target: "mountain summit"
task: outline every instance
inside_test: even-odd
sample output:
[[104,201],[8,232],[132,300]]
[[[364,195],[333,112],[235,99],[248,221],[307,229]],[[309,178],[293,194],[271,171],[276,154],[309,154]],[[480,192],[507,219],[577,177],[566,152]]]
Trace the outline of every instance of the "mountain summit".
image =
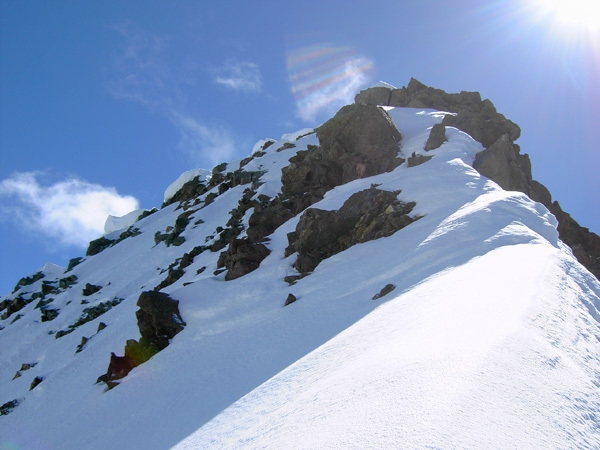
[[248,158],[184,173],[165,191],[163,207],[108,219],[104,236],[90,243],[85,256],[72,259],[67,269],[50,264],[19,281],[12,292],[0,298],[0,445],[11,448],[351,448],[599,448],[600,440],[600,238],[579,225],[553,201],[547,189],[531,177],[531,163],[516,143],[521,130],[474,91],[448,94],[412,79],[404,89],[382,84],[358,93],[356,100],[319,127],[257,142]]

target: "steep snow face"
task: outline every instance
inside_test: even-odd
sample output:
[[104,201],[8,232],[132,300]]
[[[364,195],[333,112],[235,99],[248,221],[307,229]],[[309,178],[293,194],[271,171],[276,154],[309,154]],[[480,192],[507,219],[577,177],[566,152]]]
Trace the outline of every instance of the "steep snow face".
[[[121,355],[126,339],[139,338],[135,315],[137,297],[166,279],[168,267],[198,246],[211,246],[248,186],[239,185],[220,193],[217,185],[201,196],[199,204],[190,206],[180,245],[167,245],[155,237],[169,232],[184,211],[174,203],[132,224],[138,231],[64,272],[58,271],[18,288],[15,294],[29,301],[45,282],[58,287],[45,298],[59,315],[42,323],[36,299],[0,323],[0,405],[17,398],[21,403],[0,420],[0,444],[26,448],[194,448],[469,447],[551,447],[596,448],[600,445],[600,311],[600,286],[558,239],[555,218],[542,206],[520,193],[504,191],[472,169],[471,162],[481,146],[465,133],[448,127],[446,144],[428,153],[422,150],[432,125],[442,121],[444,112],[396,107],[388,111],[403,135],[400,152],[405,159],[413,153],[433,155],[434,159],[410,169],[405,163],[391,172],[334,187],[314,208],[337,210],[352,194],[376,184],[380,189],[399,191],[399,200],[417,202],[412,214],[422,217],[390,237],[356,245],[321,262],[313,273],[290,286],[283,277],[297,274],[293,267],[295,255],[286,257],[287,233],[294,231],[300,216],[292,218],[277,229],[266,243],[271,252],[256,271],[228,283],[216,269],[219,252],[201,251],[177,281],[161,290],[177,300],[186,326],[163,351],[132,371],[117,387],[108,392],[94,381],[106,370],[111,351]],[[305,129],[273,143],[244,166],[244,170],[264,172],[254,194],[272,197],[281,191],[281,170],[294,154],[318,143],[316,135]],[[54,333],[75,323],[86,308],[119,299],[118,305],[57,340]],[[102,288],[90,296],[81,295],[86,282]],[[396,289],[377,300],[371,299],[388,284]],[[89,338],[82,351],[76,352],[83,336]],[[284,308],[289,293],[298,300]],[[35,376],[44,380],[29,392]],[[240,221],[247,226],[251,208]],[[21,372],[24,363],[35,365]],[[99,321],[107,327],[98,332]]]
[[[477,448],[597,448],[599,443],[598,424],[600,360],[598,350],[597,327],[585,306],[597,302],[600,291],[590,292],[585,283],[591,281],[560,249],[541,243],[501,246],[458,267],[441,271],[384,304],[226,409],[174,448]],[[576,278],[565,278],[565,271],[576,272]]]

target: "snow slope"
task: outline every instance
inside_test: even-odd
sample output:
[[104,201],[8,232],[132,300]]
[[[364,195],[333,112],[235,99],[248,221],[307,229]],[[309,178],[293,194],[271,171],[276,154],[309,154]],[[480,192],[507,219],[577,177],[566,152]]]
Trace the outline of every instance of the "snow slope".
[[[573,258],[571,251],[558,240],[555,218],[542,206],[520,193],[504,191],[470,167],[481,146],[462,131],[448,128],[446,142],[429,162],[409,169],[405,164],[391,172],[338,186],[312,207],[337,210],[350,195],[375,183],[385,190],[400,190],[399,199],[418,203],[412,213],[423,217],[390,237],[355,246],[322,262],[312,274],[290,287],[282,278],[294,274],[294,256],[284,257],[288,233],[295,229],[299,215],[277,229],[267,244],[271,252],[257,271],[225,283],[223,273],[214,274],[219,253],[201,252],[180,280],[162,290],[177,300],[186,326],[165,350],[134,370],[115,388],[107,392],[95,379],[106,370],[111,351],[121,355],[126,340],[139,337],[135,315],[137,298],[167,276],[160,272],[197,245],[210,245],[218,226],[224,227],[246,186],[230,188],[191,216],[181,247],[154,243],[155,232],[165,232],[181,212],[174,203],[132,225],[140,232],[83,261],[66,274],[48,274],[46,280],[74,274],[78,282],[55,295],[52,305],[61,312],[54,320],[42,322],[34,301],[22,309],[19,321],[12,316],[0,322],[0,404],[18,398],[23,400],[10,414],[0,417],[0,448],[265,448],[599,448],[600,440],[600,283]],[[281,190],[281,170],[292,156],[318,140],[304,130],[284,136],[244,168],[265,171],[256,194],[274,195]],[[441,121],[445,113],[398,107],[388,111],[403,135],[400,152],[405,156],[422,151],[431,126]],[[57,340],[50,332],[65,329],[81,315],[83,308],[116,299],[124,299],[109,311]],[[103,287],[81,304],[81,290],[87,282]],[[40,288],[43,279],[16,290],[26,296]],[[390,282],[396,289],[378,301],[371,298]],[[38,364],[12,380],[22,363]],[[46,378],[32,391],[28,389],[34,376]],[[75,353],[83,335],[90,338],[82,352]],[[283,308],[288,293],[293,293],[299,300]],[[100,320],[108,326],[97,332]],[[122,229],[106,237],[116,239]]]

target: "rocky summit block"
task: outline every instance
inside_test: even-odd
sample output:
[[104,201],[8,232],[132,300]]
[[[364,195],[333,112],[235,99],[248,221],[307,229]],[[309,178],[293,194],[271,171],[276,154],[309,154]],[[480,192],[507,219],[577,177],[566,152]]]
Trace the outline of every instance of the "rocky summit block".
[[374,105],[354,104],[345,106],[331,119],[316,130],[320,145],[298,153],[290,159],[290,164],[282,170],[282,193],[293,214],[301,212],[307,207],[323,198],[325,193],[335,187],[357,179],[392,171],[404,161],[398,157],[401,135],[386,111]]

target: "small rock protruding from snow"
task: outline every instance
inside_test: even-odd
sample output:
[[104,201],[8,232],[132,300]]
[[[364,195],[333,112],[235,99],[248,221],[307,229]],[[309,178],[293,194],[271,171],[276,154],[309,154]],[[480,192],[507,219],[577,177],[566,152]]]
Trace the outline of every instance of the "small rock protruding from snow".
[[211,171],[209,170],[199,168],[184,172],[170,185],[166,188],[164,195],[164,203],[166,203],[182,188],[184,184],[192,180],[198,176],[201,181],[209,179],[211,175]]

